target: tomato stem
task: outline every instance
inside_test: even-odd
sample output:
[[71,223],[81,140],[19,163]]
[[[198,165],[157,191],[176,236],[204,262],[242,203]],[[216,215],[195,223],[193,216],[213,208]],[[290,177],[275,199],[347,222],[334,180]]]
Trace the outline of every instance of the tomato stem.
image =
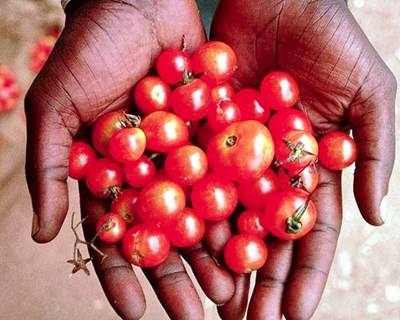
[[124,112],[125,118],[126,119],[122,120],[122,126],[125,127],[132,127],[136,128],[140,127],[141,121],[141,120],[140,116],[135,115],[131,114],[125,113]]
[[295,234],[299,233],[303,225],[301,221],[301,219],[308,207],[308,206],[310,199],[307,199],[307,201],[295,211],[293,215],[286,220],[286,232],[291,234]]
[[237,137],[235,136],[229,136],[226,140],[225,142],[227,146],[231,147],[235,145],[237,141]]

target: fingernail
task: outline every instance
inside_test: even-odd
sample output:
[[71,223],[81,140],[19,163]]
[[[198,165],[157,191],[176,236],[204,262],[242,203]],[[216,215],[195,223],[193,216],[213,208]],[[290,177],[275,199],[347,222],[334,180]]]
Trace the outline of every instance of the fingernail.
[[39,224],[39,220],[38,216],[34,211],[33,214],[32,225],[32,229],[31,236],[33,237],[39,232],[40,228]]
[[389,210],[387,210],[387,196],[384,196],[381,202],[380,207],[380,216],[383,223],[386,223],[388,218],[389,212]]

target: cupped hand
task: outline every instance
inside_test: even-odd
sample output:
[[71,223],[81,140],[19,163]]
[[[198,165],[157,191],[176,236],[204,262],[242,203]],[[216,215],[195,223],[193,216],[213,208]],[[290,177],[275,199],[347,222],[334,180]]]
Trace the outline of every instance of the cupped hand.
[[[259,1],[221,0],[212,27],[212,37],[230,44],[238,56],[239,67],[234,80],[237,87],[251,86],[257,88],[264,75],[269,71],[277,69],[287,71],[296,78],[300,86],[301,100],[298,105],[309,115],[318,136],[330,131],[352,129],[359,150],[354,179],[354,195],[361,213],[366,221],[374,226],[384,224],[384,218],[381,214],[381,203],[388,190],[388,183],[393,167],[395,146],[394,125],[394,104],[396,88],[396,80],[370,43],[351,14],[344,0],[297,1],[287,0],[267,0]],[[295,243],[269,239],[269,259],[265,267],[257,273],[257,281],[248,312],[249,319],[280,319],[283,313],[287,319],[309,319],[315,311],[325,286],[337,243],[342,219],[341,188],[341,173],[319,168],[320,180],[318,188],[312,196],[319,213],[315,227],[307,236]],[[242,300],[233,298],[232,302],[219,309],[221,315],[237,318],[244,311]]]

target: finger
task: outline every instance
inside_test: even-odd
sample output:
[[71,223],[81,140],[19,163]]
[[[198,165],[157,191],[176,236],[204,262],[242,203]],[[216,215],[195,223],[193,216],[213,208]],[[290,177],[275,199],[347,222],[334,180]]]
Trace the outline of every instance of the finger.
[[[94,245],[107,256],[104,260],[99,254],[89,247],[89,252],[93,260],[94,267],[104,292],[109,302],[120,317],[124,319],[138,319],[142,317],[145,311],[145,300],[143,292],[138,280],[130,264],[125,260],[120,251],[120,248],[116,245],[107,245],[99,241]],[[89,192],[82,183],[80,187],[82,217],[89,217],[83,224],[86,241],[90,241],[96,233],[95,227],[97,221],[106,211],[106,204],[101,200],[93,198]]]
[[333,172],[319,168],[320,178],[319,186],[313,194],[312,199],[315,203],[318,213],[316,224],[309,234],[297,241],[290,274],[284,294],[283,305],[283,313],[287,319],[310,319],[314,312],[319,302],[325,286],[334,255],[341,225],[342,212],[341,201],[341,176],[339,172]]
[[214,222],[207,221],[205,234],[203,240],[204,243],[211,255],[216,258],[219,263],[223,264],[223,250],[227,241],[232,237],[232,231],[231,224],[227,219],[222,221]]
[[252,320],[255,319],[281,319],[282,315],[282,310],[281,306],[282,302],[282,298],[286,281],[289,273],[292,259],[293,249],[293,241],[283,241],[272,237],[267,239],[268,253],[268,258],[264,267],[257,272],[256,284],[250,302],[248,313],[248,319]]

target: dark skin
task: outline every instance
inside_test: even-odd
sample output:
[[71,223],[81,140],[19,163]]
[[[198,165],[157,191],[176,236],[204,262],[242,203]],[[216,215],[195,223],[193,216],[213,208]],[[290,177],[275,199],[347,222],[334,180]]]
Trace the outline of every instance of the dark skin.
[[[301,94],[300,106],[308,113],[318,134],[337,129],[352,129],[360,151],[356,166],[354,193],[361,212],[366,221],[374,225],[381,225],[380,203],[386,193],[394,158],[394,104],[396,81],[360,29],[343,0],[329,1],[259,1],[221,0],[213,23],[212,38],[228,42],[238,55],[239,65],[234,81],[236,87],[257,86],[265,73],[275,68],[291,72],[299,82]],[[26,98],[28,129],[27,162],[27,177],[35,214],[32,237],[36,241],[42,243],[52,240],[58,233],[68,209],[68,200],[66,180],[69,150],[73,138],[103,114],[111,110],[128,109],[130,88],[146,74],[162,49],[172,47],[179,48],[184,33],[189,53],[194,51],[205,39],[195,3],[187,0],[139,1],[75,1],[68,6],[66,27],[47,64],[33,84]],[[309,319],[315,310],[323,291],[334,254],[341,223],[341,203],[340,174],[320,169],[321,181],[313,197],[319,212],[317,224],[310,234],[295,243],[269,239],[269,261],[258,273],[256,287],[249,306],[249,319],[279,319],[283,313],[287,319]],[[211,255],[220,256],[223,246],[231,231],[228,221],[212,226],[218,236],[210,236],[200,245],[181,253],[191,265],[199,282],[208,296],[217,304],[227,303],[218,310],[223,319],[239,319],[247,308],[248,276],[232,276],[223,268],[217,265]],[[163,265],[144,271],[163,305],[172,319],[204,319],[201,302],[184,268],[179,254],[173,251]],[[106,295],[118,314],[125,319],[136,319],[143,315],[145,307],[143,292],[130,266],[122,257],[116,247],[100,245],[108,257],[102,264],[98,255],[92,252],[95,268]],[[84,185],[80,186],[82,214],[90,217],[84,225],[86,239],[91,239],[95,219],[106,210],[104,202],[91,197]]]

